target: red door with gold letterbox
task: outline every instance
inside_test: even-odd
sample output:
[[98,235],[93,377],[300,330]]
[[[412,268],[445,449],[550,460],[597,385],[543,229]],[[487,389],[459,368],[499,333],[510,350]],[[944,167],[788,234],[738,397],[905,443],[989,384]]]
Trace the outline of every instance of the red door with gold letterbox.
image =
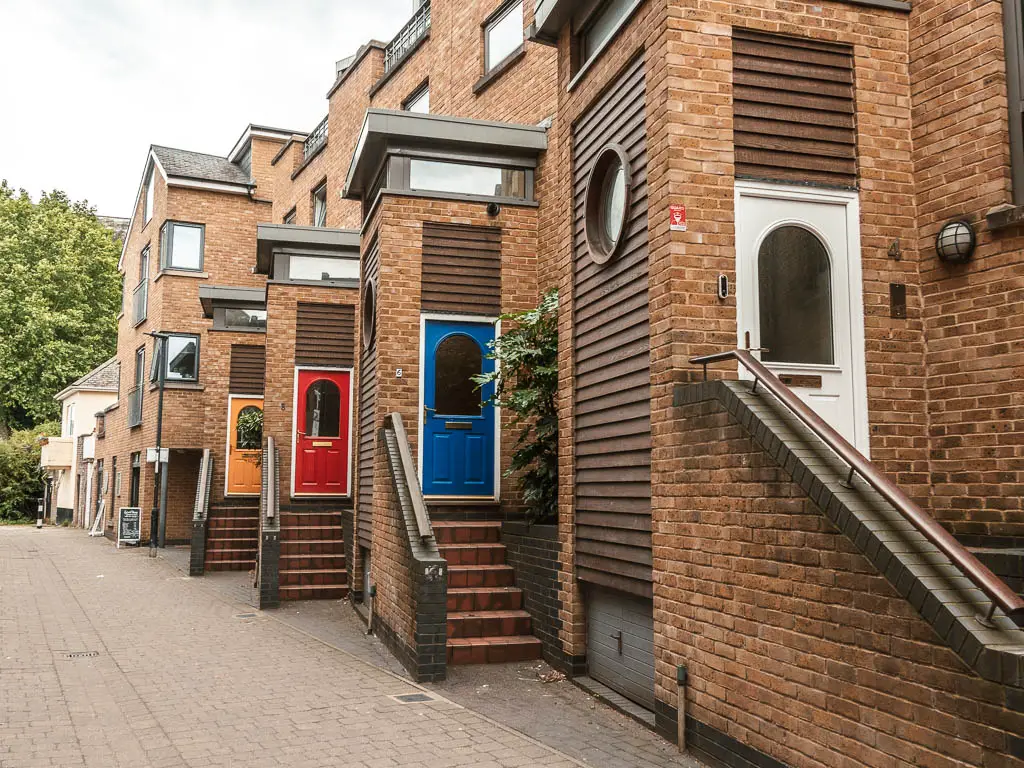
[[298,369],[297,376],[295,422],[296,428],[294,470],[294,494],[299,495],[348,495],[350,491],[351,407],[351,371]]

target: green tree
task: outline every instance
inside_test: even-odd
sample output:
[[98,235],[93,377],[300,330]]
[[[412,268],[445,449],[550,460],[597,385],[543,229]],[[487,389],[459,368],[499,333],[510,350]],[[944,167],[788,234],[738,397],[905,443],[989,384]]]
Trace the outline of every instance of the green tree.
[[510,325],[496,341],[491,343],[489,358],[498,361],[494,372],[473,377],[480,387],[495,382],[495,393],[491,401],[513,414],[512,424],[521,428],[513,453],[511,465],[505,476],[522,471],[521,486],[528,519],[532,522],[551,522],[557,519],[558,465],[558,424],[557,401],[558,374],[557,289],[552,289],[543,295],[537,308],[518,314],[502,315],[501,320]]
[[43,473],[40,467],[41,447],[39,441],[39,435],[60,434],[60,426],[56,423],[47,423],[30,430],[14,430],[8,439],[0,439],[0,520],[14,520],[32,517],[36,510],[36,500],[43,495]]
[[116,317],[120,309],[120,278],[116,267],[121,246],[85,202],[72,203],[63,192],[44,193],[35,204],[24,190],[17,193],[4,181],[0,183],[0,436],[10,427],[27,426],[58,417],[59,407],[52,396],[113,354],[116,347]]

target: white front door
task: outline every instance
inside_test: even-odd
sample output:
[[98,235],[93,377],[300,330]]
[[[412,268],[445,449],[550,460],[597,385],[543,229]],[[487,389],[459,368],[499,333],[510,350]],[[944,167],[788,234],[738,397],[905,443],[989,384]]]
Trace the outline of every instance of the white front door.
[[833,427],[863,453],[868,454],[867,407],[857,193],[792,187],[737,181],[736,196],[738,329],[740,346],[760,349],[760,360]]

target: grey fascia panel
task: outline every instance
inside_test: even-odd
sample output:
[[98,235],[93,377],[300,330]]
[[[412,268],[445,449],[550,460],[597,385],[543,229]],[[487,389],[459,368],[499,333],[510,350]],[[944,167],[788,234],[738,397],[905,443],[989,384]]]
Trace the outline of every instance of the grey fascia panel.
[[323,251],[343,251],[350,250],[358,253],[360,246],[360,232],[355,230],[267,223],[257,225],[257,259],[256,272],[268,275],[272,265],[272,256],[275,249],[283,248],[312,249]]
[[516,154],[536,155],[547,149],[547,136],[545,127],[460,118],[443,115],[420,114],[397,110],[369,109],[366,114],[346,180],[343,196],[350,199],[360,199],[367,186],[372,183],[373,172],[378,169],[388,147],[402,148],[412,145],[423,148],[460,149],[501,155]]
[[203,309],[205,317],[212,318],[214,305],[229,304],[264,304],[266,300],[265,290],[261,288],[234,287],[199,285],[199,296]]
[[540,41],[553,42],[557,41],[562,28],[583,3],[579,0],[536,0],[535,7],[535,18],[533,26],[533,36]]

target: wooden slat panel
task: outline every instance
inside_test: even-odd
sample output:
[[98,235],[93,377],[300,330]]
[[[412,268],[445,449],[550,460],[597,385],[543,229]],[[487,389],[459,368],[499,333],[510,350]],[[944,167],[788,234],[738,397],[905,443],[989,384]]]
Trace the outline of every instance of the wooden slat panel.
[[851,48],[826,41],[787,37],[735,28],[733,39],[735,171],[738,177],[856,186],[857,172],[853,58]]
[[[377,363],[376,342],[368,349],[361,349],[358,437],[357,453],[358,469],[357,529],[356,536],[359,546],[370,549],[372,540],[373,512],[373,469],[375,442],[377,438],[377,426],[375,416],[377,384]],[[364,280],[376,281],[379,269],[379,245],[373,244],[365,259]]]
[[[650,448],[650,330],[648,300],[647,172],[644,63],[639,56],[574,127],[574,334],[573,345],[576,370],[574,441],[577,460],[576,499],[576,557],[578,578],[637,595],[651,595]],[[621,252],[610,263],[597,266],[590,257],[586,244],[584,205],[587,179],[598,154],[609,142],[623,145],[629,157],[632,176],[632,200]]]
[[318,304],[298,303],[297,314],[295,359],[297,365],[320,365],[332,367],[350,367],[354,366],[355,309],[354,305],[336,304]]
[[421,301],[422,310],[490,315],[499,315],[501,310],[501,229],[460,225],[441,225],[427,222],[423,226]]
[[266,364],[265,347],[254,345],[232,345],[230,352],[229,388],[230,394],[244,394],[263,395]]

